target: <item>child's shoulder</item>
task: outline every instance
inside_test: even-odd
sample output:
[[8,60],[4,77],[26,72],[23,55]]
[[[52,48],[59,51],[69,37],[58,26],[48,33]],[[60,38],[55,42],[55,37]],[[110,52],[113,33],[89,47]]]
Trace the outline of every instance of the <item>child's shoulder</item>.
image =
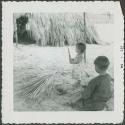
[[94,84],[96,84],[99,80],[99,76],[95,76],[97,77],[92,78],[89,83]]
[[101,77],[101,74],[99,78],[102,79],[111,79],[111,78],[110,74],[106,73],[106,74],[102,76]]
[[106,75],[100,75],[96,78],[96,82],[103,83],[107,83],[111,81],[111,76],[108,74],[104,74]]
[[94,76],[96,77],[92,78],[90,82],[96,83],[101,81],[103,77],[101,75],[97,75],[99,76]]

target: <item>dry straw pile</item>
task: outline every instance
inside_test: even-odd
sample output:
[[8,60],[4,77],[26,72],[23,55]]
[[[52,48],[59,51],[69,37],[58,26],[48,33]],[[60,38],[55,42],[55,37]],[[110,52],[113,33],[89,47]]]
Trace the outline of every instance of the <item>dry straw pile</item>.
[[57,69],[53,71],[50,69],[46,71],[44,71],[41,73],[41,77],[37,78],[38,77],[34,78],[36,79],[32,78],[29,80],[32,81],[30,84],[21,85],[18,90],[17,93],[19,96],[25,98],[23,99],[28,99],[37,100],[39,102],[44,100],[44,98],[50,98],[54,100],[56,102],[62,104],[70,103],[75,101],[81,98],[81,89],[83,89],[79,86],[73,86],[75,85],[71,83],[72,81],[71,77],[70,76],[70,71],[68,70],[57,70]]
[[28,17],[28,22],[26,25],[26,27],[28,31],[30,39],[34,40],[36,43],[42,46],[50,45],[51,46],[60,46],[71,45],[75,45],[77,42],[98,43],[99,39],[99,38],[94,26],[89,20],[89,18],[87,18],[87,13],[84,17],[84,13],[26,13],[24,14],[14,14],[14,30],[16,30],[16,25],[15,21],[20,15],[24,15]]

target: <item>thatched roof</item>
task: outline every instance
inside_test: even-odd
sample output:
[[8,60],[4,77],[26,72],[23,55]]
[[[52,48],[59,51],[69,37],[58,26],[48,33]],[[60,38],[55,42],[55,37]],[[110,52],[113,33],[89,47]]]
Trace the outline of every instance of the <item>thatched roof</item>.
[[[31,38],[38,43],[39,43],[43,46],[50,45],[55,46],[74,45],[78,42],[86,42],[91,44],[92,43],[101,43],[99,42],[100,40],[98,34],[94,26],[89,18],[90,16],[86,17],[86,24],[85,22],[83,13],[26,13],[25,15],[27,15],[29,20],[27,25],[29,25],[30,34],[30,38]],[[20,16],[18,15],[23,15],[25,14],[14,14],[14,20],[18,18]],[[14,27],[15,25],[15,20],[14,22]],[[15,26],[14,29],[16,29]]]

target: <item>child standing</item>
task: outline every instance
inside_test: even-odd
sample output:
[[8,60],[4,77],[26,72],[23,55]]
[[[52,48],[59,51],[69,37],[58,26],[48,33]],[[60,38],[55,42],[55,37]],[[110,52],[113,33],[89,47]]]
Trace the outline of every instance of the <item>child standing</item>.
[[[111,87],[111,77],[107,72],[108,67],[109,65],[109,61],[107,57],[103,56],[100,56],[96,58],[94,62],[95,66],[95,71],[100,74],[99,75],[93,79],[87,84],[89,85],[85,87],[83,92],[82,94],[82,98],[81,100],[83,105],[82,105],[81,109],[78,110],[90,111],[94,111],[103,110],[105,106],[107,101],[111,98],[112,94]],[[76,102],[78,103],[71,105],[76,107],[78,108],[77,106],[79,105],[80,101]]]
[[86,65],[85,60],[86,62],[85,57],[86,45],[83,43],[77,43],[76,46],[76,52],[77,54],[75,58],[71,58],[71,56],[69,51],[68,49],[69,55],[69,60],[70,64],[73,64],[72,74],[72,78],[76,80],[78,84],[81,84],[82,82],[82,85],[86,85],[85,79],[88,77],[89,77],[89,76],[85,70],[86,69]]

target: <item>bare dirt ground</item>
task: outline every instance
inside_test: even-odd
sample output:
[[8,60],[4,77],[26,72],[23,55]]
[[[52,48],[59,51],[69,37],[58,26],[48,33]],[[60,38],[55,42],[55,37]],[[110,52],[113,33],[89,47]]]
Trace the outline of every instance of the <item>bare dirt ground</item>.
[[[18,96],[17,93],[18,88],[19,90],[20,85],[25,85],[30,83],[28,82],[32,82],[31,79],[32,77],[39,78],[41,75],[42,71],[54,67],[58,68],[71,70],[72,66],[68,61],[68,56],[67,47],[41,47],[34,45],[23,45],[19,44],[17,48],[14,43],[14,110],[17,111],[70,111],[74,110],[72,108],[61,104],[54,101],[50,98],[46,98],[42,100],[42,103],[40,103],[31,99],[27,99],[27,100]],[[114,76],[113,77],[114,70],[113,51],[113,45],[102,46],[100,45],[87,45],[87,63],[90,65],[93,77],[94,76],[98,75],[97,74],[94,70],[94,66],[93,62],[96,57],[100,55],[104,55],[108,57],[110,61],[110,66],[108,71],[113,78]],[[71,52],[72,57],[76,56],[75,55],[75,51],[74,47],[69,47]],[[113,103],[110,103],[109,106],[112,107]]]

